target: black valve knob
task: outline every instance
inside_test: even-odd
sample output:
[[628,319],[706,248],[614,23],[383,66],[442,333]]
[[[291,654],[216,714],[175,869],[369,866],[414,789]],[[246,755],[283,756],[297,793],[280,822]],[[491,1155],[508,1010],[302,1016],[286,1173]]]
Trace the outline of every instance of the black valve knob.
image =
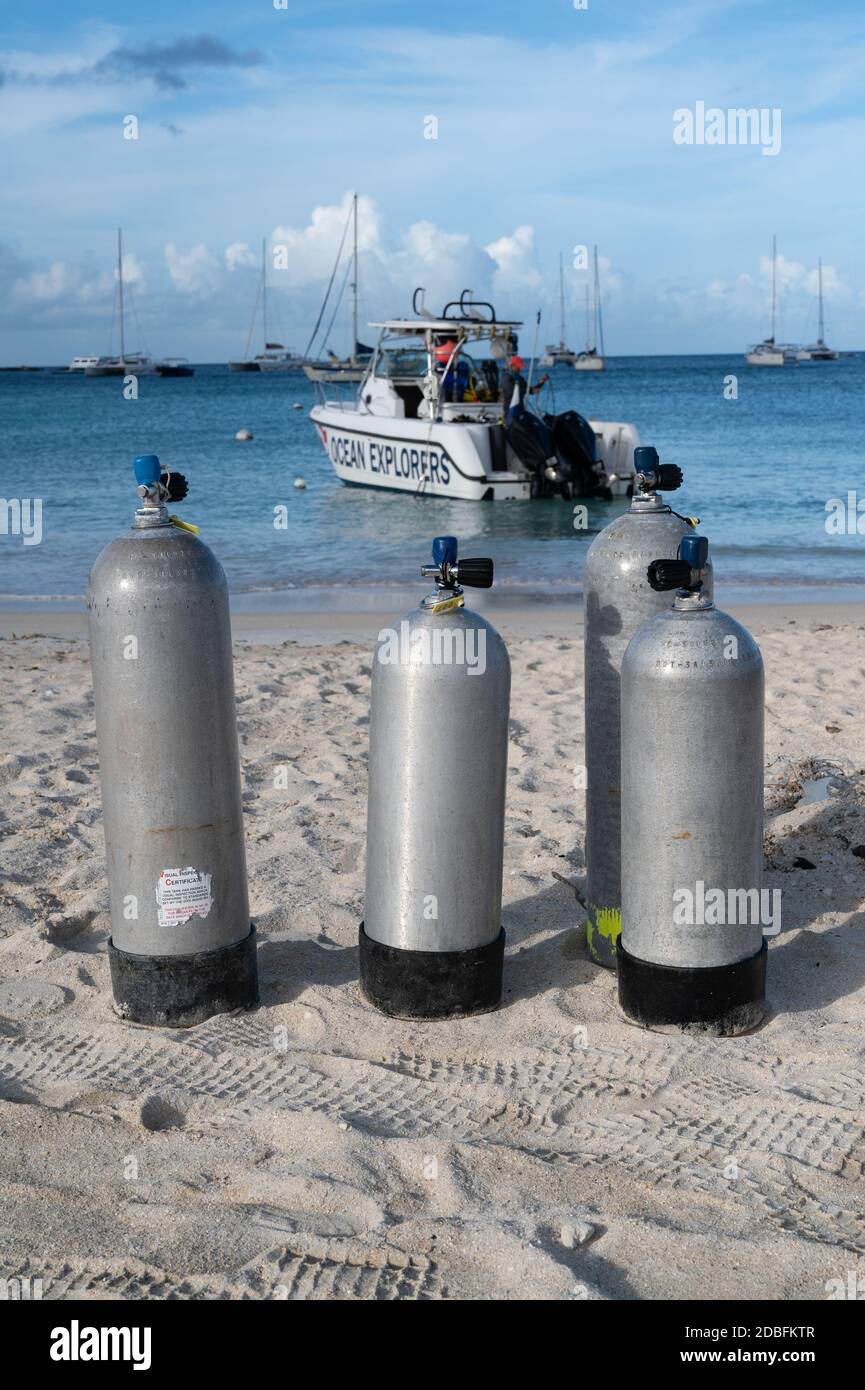
[[492,559],[486,558],[460,559],[455,569],[458,583],[463,586],[482,588],[492,588],[494,577],[494,564]]
[[183,500],[188,495],[188,483],[184,474],[163,472],[160,476],[160,481],[166,492],[167,500],[178,502]]
[[678,559],[659,559],[650,563],[647,572],[648,581],[651,588],[657,592],[689,587],[691,583],[692,571],[691,566],[687,561]]
[[655,485],[658,491],[673,491],[681,487],[683,480],[682,470],[677,465],[659,465],[656,470],[657,481]]

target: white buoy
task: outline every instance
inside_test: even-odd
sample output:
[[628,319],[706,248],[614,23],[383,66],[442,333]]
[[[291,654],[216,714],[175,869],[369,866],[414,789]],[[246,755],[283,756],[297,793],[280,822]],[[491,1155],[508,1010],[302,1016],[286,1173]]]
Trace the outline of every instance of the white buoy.
[[236,440],[241,442],[253,440],[254,436],[251,430],[247,428],[244,428],[237,431],[235,437]]
[[304,479],[299,477],[294,480],[294,487],[301,490],[306,488],[306,483]]
[[303,405],[299,402],[294,402],[292,406],[293,410],[303,410]]

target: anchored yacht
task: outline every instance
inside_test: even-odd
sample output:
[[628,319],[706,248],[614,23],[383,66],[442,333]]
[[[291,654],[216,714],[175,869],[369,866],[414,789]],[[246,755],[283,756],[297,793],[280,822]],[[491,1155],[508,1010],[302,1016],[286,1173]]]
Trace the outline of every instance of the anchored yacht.
[[773,235],[772,263],[771,335],[762,342],[756,345],[745,354],[745,360],[749,365],[757,367],[781,367],[796,361],[796,349],[793,345],[776,343],[777,292],[776,283],[776,237]]
[[382,488],[415,494],[471,500],[514,500],[557,496],[565,498],[627,496],[633,488],[633,453],[640,437],[631,424],[586,420],[574,411],[543,415],[526,408],[504,416],[502,400],[503,375],[515,350],[520,322],[499,320],[492,304],[471,299],[467,290],[436,317],[418,305],[418,290],[413,301],[414,317],[373,324],[381,333],[355,400],[321,400],[310,414],[338,478],[349,485]]
[[594,246],[594,301],[590,308],[590,294],[588,284],[586,286],[586,348],[576,355],[572,364],[575,370],[584,371],[599,371],[605,369],[605,359],[598,259],[598,248]]
[[818,337],[816,342],[799,350],[797,354],[797,361],[838,361],[839,353],[826,344],[824,336],[825,331],[824,320],[823,291],[822,259],[818,259],[818,282],[819,304]]

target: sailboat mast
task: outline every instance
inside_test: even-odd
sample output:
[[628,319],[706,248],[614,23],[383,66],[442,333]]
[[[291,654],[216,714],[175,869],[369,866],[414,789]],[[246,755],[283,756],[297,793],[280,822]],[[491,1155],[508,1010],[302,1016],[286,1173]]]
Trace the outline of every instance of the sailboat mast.
[[772,279],[772,325],[771,340],[774,344],[776,333],[776,236],[773,235]]
[[357,361],[358,324],[358,237],[357,232],[358,196],[355,192],[353,199],[353,241],[352,324],[351,362],[355,366]]
[[819,330],[818,341],[822,346],[824,339],[824,322],[823,299],[822,266],[822,259],[818,259],[818,276],[819,298]]
[[120,358],[121,362],[125,362],[124,304],[123,289],[122,246],[122,230],[118,227],[118,270],[119,292]]
[[603,359],[605,355],[603,334],[602,313],[600,295],[598,255],[597,246],[595,244],[594,249],[594,271],[597,341],[596,345],[600,350],[600,355]]
[[560,263],[560,348],[565,349],[565,309],[564,294],[563,271],[563,257],[561,252],[559,257]]
[[585,348],[587,352],[591,350],[591,324],[590,301],[590,289],[587,281],[585,288],[586,329],[585,330]]
[[264,350],[266,353],[268,340],[267,327],[267,297],[266,262],[266,236],[262,240],[262,307]]

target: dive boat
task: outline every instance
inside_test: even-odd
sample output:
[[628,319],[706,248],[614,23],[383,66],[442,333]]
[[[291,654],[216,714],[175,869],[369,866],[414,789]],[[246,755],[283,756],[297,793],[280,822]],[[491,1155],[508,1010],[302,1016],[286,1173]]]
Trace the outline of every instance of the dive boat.
[[822,274],[822,259],[818,263],[819,306],[818,338],[816,343],[798,350],[797,361],[836,361],[839,357],[839,353],[828,346],[824,339],[823,279]]
[[413,302],[414,317],[373,324],[381,333],[355,400],[322,400],[309,413],[338,478],[349,486],[375,487],[412,494],[470,500],[497,500],[626,496],[633,490],[633,454],[640,437],[631,424],[585,420],[574,411],[542,416],[525,407],[506,423],[503,414],[501,374],[516,351],[519,321],[499,320],[491,303],[472,300],[467,290],[437,317],[418,307],[416,290]]

